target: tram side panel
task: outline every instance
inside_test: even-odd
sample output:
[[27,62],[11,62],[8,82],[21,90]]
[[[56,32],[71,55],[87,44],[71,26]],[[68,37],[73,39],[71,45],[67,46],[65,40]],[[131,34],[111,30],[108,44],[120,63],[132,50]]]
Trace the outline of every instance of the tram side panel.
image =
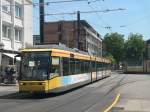
[[95,61],[91,61],[91,69],[90,67],[91,72],[90,70],[92,77],[92,81],[90,82],[92,82],[96,81],[97,77],[96,66],[96,62]]
[[103,75],[103,71],[102,62],[97,62],[97,77],[98,81],[100,79],[102,79]]
[[107,77],[106,76],[106,71],[105,64],[104,61],[102,65],[103,67],[103,71],[102,69],[103,73],[103,78]]
[[109,76],[108,64],[107,62],[106,65],[106,77]]

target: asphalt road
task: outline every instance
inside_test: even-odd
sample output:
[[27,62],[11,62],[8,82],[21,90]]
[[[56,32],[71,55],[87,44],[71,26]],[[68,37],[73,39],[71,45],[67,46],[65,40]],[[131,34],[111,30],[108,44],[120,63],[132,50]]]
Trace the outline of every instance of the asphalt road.
[[[42,95],[35,96],[28,94],[19,94],[17,93],[18,89],[17,87],[1,87],[0,85],[0,112],[103,112],[114,100],[117,94],[117,93],[122,91],[122,95],[124,92],[131,91],[129,90],[128,90],[126,85],[133,85],[130,83],[134,82],[135,85],[137,80],[140,82],[140,80],[150,80],[150,77],[147,75],[138,75],[142,77],[138,77],[137,75],[133,76],[133,74],[130,75],[113,73],[111,77],[101,80],[92,84],[87,85],[83,87],[79,88],[63,93],[55,95],[54,94]],[[125,87],[127,89],[122,89]],[[130,88],[133,92],[132,88]],[[125,95],[127,95],[127,94],[123,94]]]

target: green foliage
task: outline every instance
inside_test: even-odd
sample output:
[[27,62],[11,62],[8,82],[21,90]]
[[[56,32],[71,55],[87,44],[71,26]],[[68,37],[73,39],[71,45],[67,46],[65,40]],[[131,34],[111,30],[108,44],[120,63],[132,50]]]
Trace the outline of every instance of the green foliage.
[[127,60],[139,60],[143,59],[143,54],[145,53],[146,47],[145,43],[143,39],[143,36],[140,34],[135,34],[131,33],[128,38],[128,39],[125,44],[125,56]]
[[112,64],[116,64],[116,60],[114,58],[110,53],[108,56],[105,57],[110,60]]
[[114,59],[116,62],[117,63],[118,63],[123,60],[124,54],[124,35],[117,33],[109,33],[111,34],[107,33],[104,37],[104,50],[106,51],[106,55],[112,55]]

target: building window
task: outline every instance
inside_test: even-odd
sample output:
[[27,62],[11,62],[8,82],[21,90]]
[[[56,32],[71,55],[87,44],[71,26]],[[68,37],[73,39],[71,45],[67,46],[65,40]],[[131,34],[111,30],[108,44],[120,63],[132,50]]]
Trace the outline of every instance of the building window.
[[10,26],[3,25],[2,28],[2,33],[4,34],[2,34],[4,38],[9,38],[10,40],[11,34],[11,30]]
[[15,29],[15,40],[17,41],[21,41],[22,33],[23,32],[19,29]]
[[16,3],[15,8],[15,16],[19,18],[23,17],[22,16],[22,10],[21,5],[20,5]]
[[3,0],[2,5],[2,11],[8,13],[10,13],[11,9],[11,5],[10,1],[4,0]]

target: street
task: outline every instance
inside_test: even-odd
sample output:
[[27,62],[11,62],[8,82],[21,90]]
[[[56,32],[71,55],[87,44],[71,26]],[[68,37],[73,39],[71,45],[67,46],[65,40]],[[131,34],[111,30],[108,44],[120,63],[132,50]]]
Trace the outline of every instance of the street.
[[[17,94],[18,88],[17,86],[9,87],[4,87],[0,86],[0,108],[1,112],[27,112],[25,111],[32,112],[84,112],[102,112],[110,106],[115,99],[117,94],[121,92],[121,96],[119,101],[116,106],[113,109],[114,112],[121,112],[126,108],[136,111],[133,109],[129,108],[129,106],[138,109],[136,103],[131,103],[134,102],[139,101],[141,99],[148,103],[149,98],[150,99],[149,95],[150,91],[146,88],[149,88],[150,82],[150,77],[149,75],[139,74],[119,74],[114,72],[111,77],[101,80],[92,84],[87,85],[83,87],[79,88],[63,93],[55,95],[53,94],[44,95],[39,95],[35,96],[28,94]],[[127,106],[127,100],[131,102]]]

